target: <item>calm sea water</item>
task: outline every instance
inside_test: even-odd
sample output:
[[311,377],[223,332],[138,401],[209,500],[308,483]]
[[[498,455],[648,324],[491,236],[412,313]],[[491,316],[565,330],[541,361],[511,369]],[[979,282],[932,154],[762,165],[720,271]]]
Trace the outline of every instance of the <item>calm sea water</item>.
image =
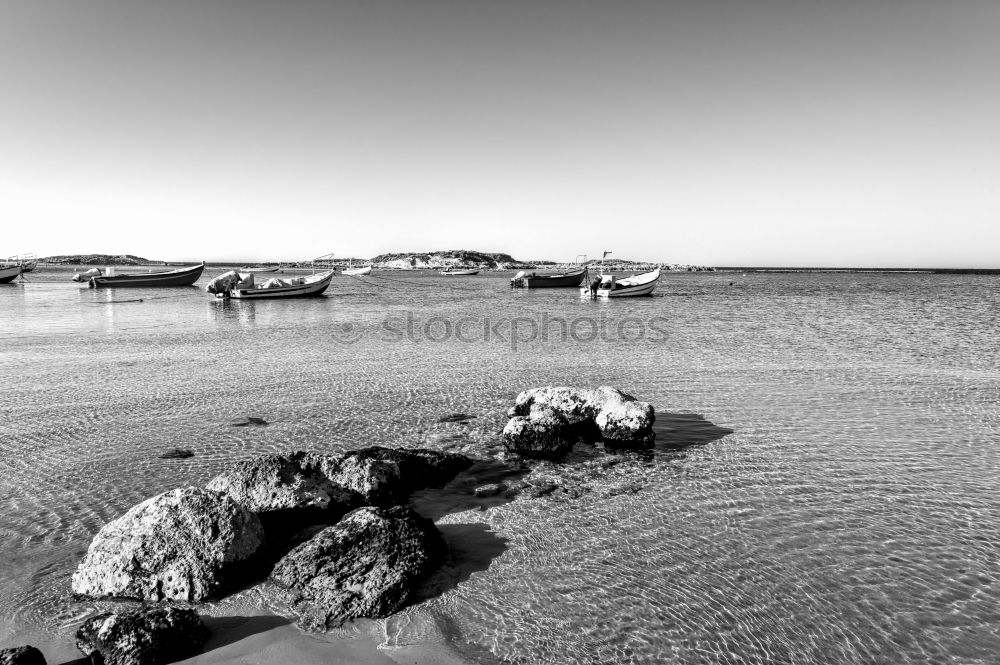
[[[0,287],[0,647],[32,626],[67,637],[91,608],[69,598],[69,577],[97,529],[142,499],[175,486],[204,483],[232,460],[266,452],[301,448],[332,451],[375,444],[480,451],[496,443],[506,409],[520,390],[541,385],[616,385],[656,405],[658,442],[651,455],[615,455],[600,449],[581,450],[561,466],[538,469],[571,490],[511,501],[423,496],[452,545],[455,561],[431,599],[378,626],[392,640],[420,640],[420,625],[433,625],[480,661],[494,656],[513,663],[994,663],[1000,650],[1000,405],[997,277],[908,274],[664,274],[654,297],[598,303],[579,300],[573,290],[510,291],[505,274],[458,278],[392,272],[361,280],[338,276],[322,300],[221,303],[199,289],[93,291],[67,281],[68,273],[39,270],[24,283]],[[160,460],[158,454],[172,447],[192,448],[190,460]],[[232,420],[250,415],[266,418],[268,427],[231,427]],[[437,422],[454,411],[476,416],[466,424]],[[504,468],[468,483],[490,481]]]

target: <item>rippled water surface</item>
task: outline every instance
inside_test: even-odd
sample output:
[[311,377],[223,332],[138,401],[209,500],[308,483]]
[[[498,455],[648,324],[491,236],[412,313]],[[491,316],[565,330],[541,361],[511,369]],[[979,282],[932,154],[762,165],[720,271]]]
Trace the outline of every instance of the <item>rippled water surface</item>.
[[[375,444],[483,452],[495,447],[507,407],[520,390],[539,385],[616,385],[655,405],[658,444],[649,456],[592,448],[575,452],[563,465],[539,465],[526,479],[551,478],[559,488],[541,497],[483,501],[423,497],[453,548],[454,571],[427,600],[382,625],[390,641],[402,622],[431,621],[475,659],[530,663],[994,663],[1000,650],[1000,430],[996,277],[913,274],[664,274],[654,297],[598,303],[578,300],[573,290],[510,291],[505,274],[460,278],[392,272],[361,279],[337,276],[327,297],[312,300],[221,303],[199,288],[94,291],[66,281],[69,273],[38,270],[24,283],[0,286],[0,618],[0,647],[32,625],[67,636],[89,609],[69,598],[69,577],[96,530],[135,503],[178,485],[203,484],[230,461],[263,452],[301,448],[332,451]],[[157,455],[174,446],[195,450],[192,459],[162,460]],[[232,421],[249,416],[265,418],[267,427],[232,427]],[[463,424],[437,422],[455,411],[476,417]]]

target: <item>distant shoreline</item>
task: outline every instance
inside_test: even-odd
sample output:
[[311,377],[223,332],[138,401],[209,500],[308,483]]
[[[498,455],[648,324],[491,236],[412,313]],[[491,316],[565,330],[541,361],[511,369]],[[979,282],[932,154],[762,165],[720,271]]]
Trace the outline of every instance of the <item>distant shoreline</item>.
[[[651,269],[657,265],[674,272],[806,273],[887,273],[1000,275],[1000,268],[855,267],[765,266],[699,266],[666,262],[653,262],[621,260],[606,261],[607,270]],[[129,266],[178,266],[201,262],[200,260],[176,261],[151,260],[131,255],[82,254],[44,257],[37,260],[40,265],[73,267],[102,265]],[[281,266],[286,269],[307,269],[316,267],[313,261],[205,261],[207,267]],[[506,271],[519,269],[560,270],[572,267],[578,264],[544,261],[515,262],[508,265],[501,264],[494,266],[475,265],[481,269]],[[378,270],[436,270],[446,267],[471,267],[465,261],[457,264],[427,265],[415,265],[409,268],[395,265],[373,265]],[[345,258],[328,261],[328,267],[334,269],[347,267],[353,263],[362,265],[370,263],[368,259]],[[599,262],[590,259],[587,264],[596,267]]]

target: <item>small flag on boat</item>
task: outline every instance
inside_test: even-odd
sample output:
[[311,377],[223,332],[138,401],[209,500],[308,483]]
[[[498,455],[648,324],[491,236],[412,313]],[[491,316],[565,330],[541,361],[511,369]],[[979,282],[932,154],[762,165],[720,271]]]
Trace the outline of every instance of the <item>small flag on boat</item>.
[[612,253],[612,251],[604,251],[602,257],[602,259],[606,257],[608,255]]

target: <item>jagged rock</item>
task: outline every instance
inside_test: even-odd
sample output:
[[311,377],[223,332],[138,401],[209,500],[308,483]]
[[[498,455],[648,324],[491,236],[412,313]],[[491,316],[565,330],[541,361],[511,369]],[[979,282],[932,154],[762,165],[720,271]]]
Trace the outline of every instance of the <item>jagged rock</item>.
[[551,407],[534,405],[526,415],[513,416],[501,433],[506,450],[528,457],[555,458],[565,455],[572,447],[573,441],[568,420],[560,413]]
[[376,446],[346,453],[339,461],[327,463],[324,468],[330,480],[362,495],[366,504],[387,506],[403,502],[413,491],[424,488],[441,486],[472,464],[472,460],[463,455],[422,449],[392,449]]
[[160,665],[184,659],[200,653],[210,634],[195,610],[172,607],[164,608],[142,609],[117,613],[104,613],[88,619],[76,633],[76,645],[92,662],[107,665]]
[[169,491],[146,500],[103,527],[91,542],[85,558],[72,577],[72,590],[77,595],[95,598],[110,597],[133,598],[148,601],[172,600],[197,601],[212,597],[240,581],[245,568],[252,563],[263,543],[263,529],[257,516],[223,494],[211,490],[189,487]]
[[256,513],[297,510],[330,512],[329,517],[335,520],[361,503],[360,495],[332,482],[323,471],[337,465],[337,459],[303,452],[266,455],[239,462],[226,471],[212,479],[207,485],[208,489],[224,493],[245,508]]
[[292,593],[292,610],[299,615],[301,626],[311,630],[326,630],[358,617],[379,618],[385,617],[407,605],[416,586],[442,563],[446,555],[446,545],[433,523],[403,505],[389,508],[367,507],[352,511],[337,524],[327,528],[293,550],[276,564],[271,577],[274,582]]
[[28,645],[19,647],[0,649],[0,665],[46,665],[46,661],[42,653],[35,647]]
[[610,386],[602,386],[595,389],[581,389],[569,387],[543,387],[524,391],[518,395],[513,406],[507,414],[512,417],[530,417],[531,410],[537,407],[548,407],[563,415],[571,425],[578,427],[593,423],[604,441],[619,444],[640,444],[651,445],[655,436],[652,427],[655,417],[654,408],[647,403],[636,400],[633,396]]

